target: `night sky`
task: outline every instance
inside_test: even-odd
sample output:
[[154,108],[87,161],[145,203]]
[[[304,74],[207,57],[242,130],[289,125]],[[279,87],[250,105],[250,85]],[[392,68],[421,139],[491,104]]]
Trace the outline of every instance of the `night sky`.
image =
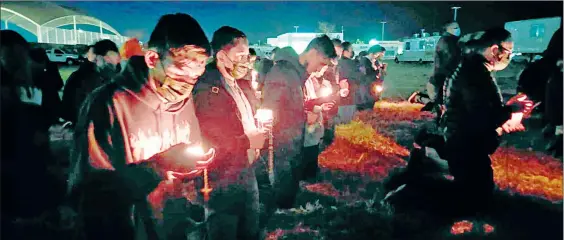
[[386,19],[385,34],[386,40],[395,40],[405,36],[409,36],[423,28],[428,32],[437,31],[443,23],[453,18],[452,6],[459,6],[458,19],[463,33],[476,31],[495,26],[501,26],[508,21],[543,17],[562,16],[563,1],[543,2],[378,2],[232,2],[181,2],[177,1],[159,2],[88,2],[66,1],[59,4],[77,8],[108,23],[122,34],[128,36],[135,35],[140,36],[141,40],[146,40],[161,15],[169,13],[181,12],[190,14],[196,18],[210,37],[220,26],[229,25],[240,29],[246,33],[252,42],[260,41],[265,42],[267,37],[273,37],[288,32],[295,32],[294,26],[298,25],[300,33],[316,31],[318,21],[324,21],[336,25],[336,30],[340,32],[342,25],[345,31],[345,40],[352,41],[360,39],[366,42],[371,38],[381,39],[381,26],[379,22]]

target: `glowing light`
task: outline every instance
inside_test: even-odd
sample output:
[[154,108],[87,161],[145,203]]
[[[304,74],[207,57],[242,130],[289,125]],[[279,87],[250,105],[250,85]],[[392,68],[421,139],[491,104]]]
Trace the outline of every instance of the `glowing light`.
[[323,87],[322,89],[321,87],[320,93],[321,97],[327,97],[331,95],[333,91],[332,92],[332,88],[328,87]]
[[349,93],[349,90],[347,89],[340,89],[339,93],[341,97],[347,97]]
[[186,149],[187,154],[188,153],[194,155],[205,155],[205,153],[202,147],[200,146],[193,146]]
[[376,39],[372,39],[369,41],[369,45],[372,46],[377,45],[379,43]]
[[254,70],[253,69],[251,73],[252,79],[251,84],[253,89],[256,91],[258,87],[258,83],[257,80],[258,76],[258,72]]
[[258,121],[262,123],[266,123],[272,121],[273,119],[273,114],[272,110],[268,109],[258,109],[256,113],[255,117]]
[[383,86],[381,85],[375,85],[374,90],[377,92],[382,92],[383,90]]

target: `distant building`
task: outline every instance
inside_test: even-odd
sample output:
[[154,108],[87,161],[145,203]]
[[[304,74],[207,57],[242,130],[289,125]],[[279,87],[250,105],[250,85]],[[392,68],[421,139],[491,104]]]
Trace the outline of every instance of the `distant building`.
[[[296,33],[287,33],[280,35],[275,38],[268,38],[266,42],[270,45],[282,48],[282,47],[291,46],[299,54],[303,52],[306,48],[310,41],[316,37],[325,34],[323,33],[303,33],[300,32]],[[343,40],[343,33],[326,33],[332,39],[336,38],[342,40]]]

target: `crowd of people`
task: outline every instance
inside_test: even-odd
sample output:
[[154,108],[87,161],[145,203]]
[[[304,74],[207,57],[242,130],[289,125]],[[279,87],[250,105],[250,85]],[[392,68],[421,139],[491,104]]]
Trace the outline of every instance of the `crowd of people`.
[[[32,49],[22,36],[11,30],[1,30],[0,58],[2,79],[2,236],[17,238],[17,221],[36,217],[64,205],[75,218],[75,239],[264,239],[266,222],[277,208],[293,208],[301,181],[314,182],[319,176],[318,154],[332,142],[335,125],[350,122],[357,111],[371,108],[379,97],[387,66],[380,61],[386,49],[377,45],[355,56],[351,43],[321,35],[312,40],[304,51],[298,54],[292,47],[276,48],[269,57],[260,59],[249,45],[246,33],[226,25],[215,31],[210,42],[197,20],[188,15],[179,13],[161,16],[144,50],[133,40],[120,50],[111,40],[101,40],[88,48],[88,60],[72,73],[64,86],[56,66],[46,58],[44,49]],[[507,68],[512,56],[513,44],[510,32],[497,28],[468,35],[459,39],[460,29],[457,23],[448,23],[437,48],[435,72],[430,81],[427,95],[415,94],[411,98],[428,99],[436,113],[441,134],[423,134],[418,137],[408,166],[399,179],[386,186],[390,193],[386,199],[391,201],[407,189],[431,187],[424,178],[442,176],[453,194],[452,202],[463,202],[464,209],[472,213],[486,207],[494,187],[490,156],[496,149],[503,134],[525,130],[520,121],[530,115],[534,101],[521,93],[504,102],[492,73]],[[65,129],[72,128],[71,146],[65,154],[54,154],[50,145],[54,129]],[[562,84],[562,55],[552,57],[560,64],[550,76],[549,84]],[[49,167],[68,168],[68,175],[63,181],[53,176]],[[550,119],[561,130],[561,113],[559,119]],[[550,94],[551,104],[558,97]],[[62,101],[57,95],[63,89]]]
[[[331,143],[335,124],[351,122],[356,111],[371,107],[376,99],[372,84],[383,81],[386,66],[380,62],[385,50],[382,46],[375,46],[355,59],[352,44],[322,35],[312,40],[300,55],[291,47],[276,49],[269,58],[258,59],[245,34],[240,30],[227,26],[216,29],[210,42],[199,23],[189,15],[179,13],[161,16],[151,35],[146,48],[142,50],[135,39],[127,42],[121,50],[111,40],[102,40],[88,47],[87,60],[70,76],[64,85],[56,66],[47,59],[44,49],[35,49],[19,34],[10,30],[1,30],[0,56],[2,71],[2,188],[2,236],[18,238],[17,223],[49,213],[59,216],[74,217],[75,239],[185,239],[189,236],[198,239],[264,239],[266,222],[277,208],[293,208],[300,181],[315,181],[319,175],[318,156],[321,150]],[[72,132],[65,135],[70,145],[67,151],[53,151],[53,138],[60,137],[60,131]],[[69,169],[64,179],[54,177],[53,166],[59,171]],[[38,205],[37,194],[44,200]],[[272,113],[264,119],[263,112]],[[62,90],[62,99],[57,95]]]

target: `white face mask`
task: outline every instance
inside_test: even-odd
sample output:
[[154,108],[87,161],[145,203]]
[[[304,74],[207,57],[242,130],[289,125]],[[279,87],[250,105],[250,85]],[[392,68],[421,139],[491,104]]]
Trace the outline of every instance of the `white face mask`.
[[21,87],[20,92],[20,99],[22,102],[34,105],[39,105],[39,107],[42,103],[42,92],[41,90],[37,88],[33,88],[29,91],[31,91],[31,96],[28,96],[28,92],[25,88]]

